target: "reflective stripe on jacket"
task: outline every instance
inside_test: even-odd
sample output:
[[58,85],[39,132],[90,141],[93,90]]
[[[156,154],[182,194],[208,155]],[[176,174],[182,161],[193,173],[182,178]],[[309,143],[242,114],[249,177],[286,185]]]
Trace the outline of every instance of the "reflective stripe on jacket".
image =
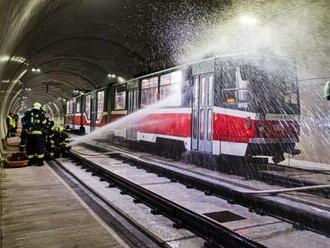
[[32,134],[42,134],[42,131],[35,130],[30,133]]

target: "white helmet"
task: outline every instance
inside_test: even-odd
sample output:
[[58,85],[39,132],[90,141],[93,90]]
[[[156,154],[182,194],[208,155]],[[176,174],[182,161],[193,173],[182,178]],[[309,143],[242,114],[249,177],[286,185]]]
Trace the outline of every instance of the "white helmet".
[[32,107],[35,109],[41,109],[42,105],[38,102],[34,102],[36,103],[33,103]]

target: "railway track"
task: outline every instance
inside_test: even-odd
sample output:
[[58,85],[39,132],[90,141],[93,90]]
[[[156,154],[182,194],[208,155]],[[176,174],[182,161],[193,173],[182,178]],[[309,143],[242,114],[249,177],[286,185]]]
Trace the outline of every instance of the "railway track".
[[[265,237],[250,237],[246,234],[245,227],[234,230],[204,215],[192,210],[181,204],[169,199],[149,189],[144,185],[140,185],[122,176],[114,170],[112,171],[108,169],[103,165],[94,161],[88,156],[83,156],[73,150],[72,155],[75,161],[75,167],[79,167],[80,170],[91,175],[91,177],[97,177],[100,181],[104,181],[108,183],[110,187],[118,187],[123,195],[127,194],[133,197],[135,203],[143,203],[152,209],[151,214],[160,214],[172,220],[175,227],[188,229],[198,236],[203,238],[206,242],[204,247],[258,247],[271,246],[282,247],[272,240],[271,245],[264,241]],[[125,171],[132,166],[118,157],[119,152],[112,152],[111,155],[113,161],[121,166],[121,170]],[[151,241],[160,247],[169,247],[167,243],[162,241],[148,232],[145,228],[139,228],[143,230],[145,235],[151,237]],[[270,223],[264,221],[265,229],[273,229],[272,225],[286,225],[285,230],[289,227],[281,221],[272,219]],[[61,167],[72,176],[75,174],[66,167],[64,162],[60,160],[55,163],[57,167]],[[307,233],[311,239],[315,238],[313,233],[305,231],[300,231]],[[88,187],[84,181],[82,176],[78,181]],[[141,172],[145,178],[149,172]],[[300,233],[298,229],[293,228],[294,233]],[[263,216],[257,218],[266,219],[271,217]],[[91,191],[96,195],[95,189]],[[268,232],[266,236],[272,236]],[[255,226],[261,226],[256,223]],[[102,161],[106,161],[106,157]],[[102,157],[104,155],[98,154]],[[250,214],[256,216],[256,214]]]
[[[172,181],[178,181],[190,188],[195,188],[202,191],[207,195],[215,195],[227,199],[228,203],[239,204],[249,208],[252,211],[262,215],[269,215],[293,223],[295,227],[302,229],[308,229],[329,236],[329,231],[328,227],[330,223],[329,206],[329,200],[320,196],[316,199],[309,194],[305,193],[301,196],[286,194],[278,194],[278,191],[275,191],[276,195],[268,193],[267,195],[258,194],[259,188],[252,186],[248,182],[243,180],[239,181],[228,178],[224,178],[214,177],[200,173],[194,173],[190,170],[186,170],[171,166],[166,166],[167,163],[160,164],[157,160],[156,162],[150,157],[136,156],[124,150],[115,147],[107,148],[103,145],[89,144],[87,147],[92,151],[107,152],[111,151],[111,157],[119,158],[135,166],[168,178]],[[320,199],[320,203],[315,202]],[[74,156],[80,156],[78,153]],[[322,199],[324,202],[322,205]]]
[[[226,163],[217,171],[224,173],[234,175],[241,176],[249,180],[259,180],[271,185],[276,185],[284,187],[301,187],[314,186],[322,184],[328,184],[330,181],[330,171],[320,170],[307,170],[300,168],[264,163],[253,164],[249,163],[245,164],[233,162],[234,163]],[[125,146],[114,144],[109,143],[107,140],[99,139],[92,143],[83,145],[92,149],[102,151],[108,151],[109,149],[114,149],[122,154],[141,154],[139,151],[133,150]],[[314,190],[309,190],[309,193],[325,197],[330,199],[330,187],[325,187],[325,188]],[[169,163],[164,163],[173,167],[176,160],[169,159]],[[189,161],[180,164],[179,168],[182,168],[181,164],[188,163]],[[151,155],[154,157],[160,157],[157,155]],[[212,169],[210,173],[215,173]],[[162,159],[168,160],[168,159],[162,157]],[[163,165],[164,161],[162,161]]]
[[[121,190],[121,194],[127,194],[133,197],[135,203],[143,203],[152,209],[152,214],[160,214],[172,220],[176,228],[185,228],[202,238],[206,241],[205,247],[264,247],[264,246],[239,234],[208,218],[180,205],[161,196],[110,171],[86,159],[73,152],[72,154],[74,157],[76,164],[89,172],[94,176],[99,177],[101,181],[105,181],[109,183],[109,187],[115,187]],[[168,247],[163,242],[158,240],[151,235],[148,235],[152,237],[153,241],[162,247]],[[59,166],[63,169],[60,162],[56,162],[51,166]]]
[[[150,170],[144,171],[137,168],[146,168],[140,163],[134,162],[118,151],[95,153],[93,157],[93,150],[85,150],[85,156],[78,151],[71,152],[77,166],[102,181],[106,181],[110,187],[118,187],[123,195],[127,194],[133,197],[135,203],[143,203],[151,208],[153,214],[161,214],[172,220],[174,224],[177,228],[185,228],[191,231],[206,241],[206,247],[262,247],[265,242],[260,242],[256,239],[250,238],[240,234],[240,229],[234,231],[225,225],[223,226],[216,221],[207,217],[203,214],[197,213],[188,207],[178,203],[148,189],[144,186],[132,181],[113,171],[107,169],[105,165],[109,159],[117,161],[125,170],[137,170],[146,177],[150,174],[154,174]],[[329,236],[326,226],[327,220],[323,218],[324,230],[320,229],[319,230],[306,226],[299,222],[291,222],[294,232],[308,232],[311,237],[312,232],[300,230],[305,228]],[[232,185],[231,190],[227,191],[226,198],[230,206],[237,206],[238,201],[232,194],[240,186]],[[259,207],[259,211],[250,205],[250,209],[258,213],[257,215],[261,218],[268,213]],[[277,225],[280,220],[273,220],[271,224],[267,223],[265,226]],[[159,241],[157,244],[161,247],[167,247],[164,242]],[[273,197],[265,197],[269,200],[268,205],[272,204]],[[193,187],[198,187],[183,182],[188,188]],[[293,215],[292,209],[288,209],[287,215]],[[94,162],[99,157],[103,157],[101,162]],[[318,218],[323,216],[311,216],[311,219]],[[283,215],[280,219],[288,221]],[[179,179],[171,177],[173,182]],[[205,192],[205,198],[211,192]],[[56,162],[59,167],[61,162]],[[154,241],[158,239],[152,236]],[[80,180],[82,184],[85,180]],[[266,219],[271,217],[264,216]],[[72,177],[75,174],[71,172]],[[157,176],[164,176],[159,174]],[[251,213],[255,216],[257,214]],[[235,203],[235,205],[230,204]]]
[[[306,170],[299,168],[270,164],[238,164],[233,163],[225,166],[220,172],[233,175],[241,176],[248,180],[256,180],[265,182],[271,185],[276,185],[284,187],[306,187],[311,189],[315,186],[322,184],[329,185],[330,177],[330,171],[310,170]],[[117,147],[103,141],[99,143],[85,144],[84,145],[96,150],[108,151],[108,148],[113,149],[127,155],[134,154],[134,152],[124,148],[125,149]],[[314,190],[309,190],[310,194],[318,195],[323,197],[330,198],[330,186],[326,187],[318,188]],[[176,167],[173,160],[168,163],[164,163],[162,160],[161,163]],[[183,168],[181,165],[176,168]],[[212,179],[214,177],[209,174]],[[214,171],[210,172],[214,174]]]

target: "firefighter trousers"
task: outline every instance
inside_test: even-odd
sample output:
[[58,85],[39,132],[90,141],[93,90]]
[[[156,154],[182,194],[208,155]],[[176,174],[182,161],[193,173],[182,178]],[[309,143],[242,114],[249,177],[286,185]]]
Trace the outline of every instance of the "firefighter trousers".
[[33,164],[35,161],[38,165],[42,165],[43,163],[45,151],[45,147],[44,136],[41,134],[27,134],[26,150],[28,158],[29,158],[30,164]]

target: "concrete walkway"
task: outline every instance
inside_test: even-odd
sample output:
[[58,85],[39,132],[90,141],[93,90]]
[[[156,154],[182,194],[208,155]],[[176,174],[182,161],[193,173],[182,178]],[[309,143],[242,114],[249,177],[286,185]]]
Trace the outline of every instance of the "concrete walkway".
[[107,227],[95,216],[91,212],[88,208],[64,182],[46,165],[42,167],[29,167],[14,169],[3,169],[1,174],[1,244],[3,248],[30,247],[36,248],[70,247],[128,247],[112,230]]

